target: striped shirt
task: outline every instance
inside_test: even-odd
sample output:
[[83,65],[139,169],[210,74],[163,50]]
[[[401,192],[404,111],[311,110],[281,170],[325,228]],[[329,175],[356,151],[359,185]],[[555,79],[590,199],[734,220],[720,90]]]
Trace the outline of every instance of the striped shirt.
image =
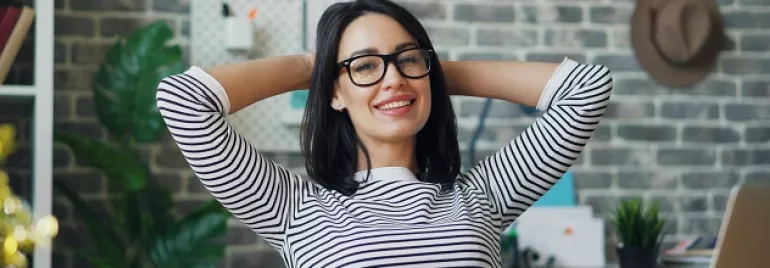
[[500,237],[512,222],[548,190],[574,163],[600,122],[610,98],[613,77],[605,66],[583,64],[565,58],[548,82],[536,108],[544,112],[534,123],[494,154],[487,157],[459,176],[453,188],[443,191],[439,185],[420,181],[407,169],[395,167],[376,168],[368,180],[356,175],[361,185],[354,195],[346,196],[318,185],[310,179],[293,173],[262,155],[225,121],[230,106],[228,96],[218,81],[198,67],[191,67],[186,72],[163,78],[157,90],[157,105],[172,135],[192,169],[212,195],[238,219],[269,243],[282,257],[288,267],[424,267],[447,266],[501,267]]

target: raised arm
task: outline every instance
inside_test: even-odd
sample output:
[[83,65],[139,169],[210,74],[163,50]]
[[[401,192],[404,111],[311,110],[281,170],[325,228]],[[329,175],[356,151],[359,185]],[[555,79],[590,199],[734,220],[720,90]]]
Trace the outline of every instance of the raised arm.
[[[596,129],[609,102],[613,82],[609,69],[603,66],[583,64],[566,59],[560,64],[512,64],[498,63],[495,69],[511,71],[519,69],[520,73],[503,74],[493,82],[485,82],[477,79],[494,79],[484,76],[460,82],[463,92],[482,92],[482,96],[494,95],[523,100],[525,104],[546,112],[513,140],[499,151],[481,161],[463,177],[464,181],[477,186],[486,192],[491,202],[502,218],[502,230],[506,229],[517,217],[532,205],[555,184],[576,160]],[[487,92],[480,87],[472,86],[476,84],[489,86],[493,89]],[[485,68],[477,66],[480,73]]]
[[157,96],[157,105],[173,138],[192,169],[212,195],[235,216],[274,246],[280,247],[284,239],[284,231],[292,212],[302,196],[312,185],[263,156],[241,136],[237,134],[225,119],[227,115],[254,102],[301,85],[308,74],[302,72],[303,65],[297,58],[283,57],[236,64],[212,69],[207,72],[197,67],[192,67],[184,73],[164,78],[158,87]]

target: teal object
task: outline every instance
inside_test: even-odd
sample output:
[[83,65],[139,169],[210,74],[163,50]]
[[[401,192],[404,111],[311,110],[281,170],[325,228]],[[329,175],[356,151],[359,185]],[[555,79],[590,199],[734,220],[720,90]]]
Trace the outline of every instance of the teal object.
[[291,93],[290,104],[291,109],[302,109],[305,107],[309,92],[307,91],[309,90],[299,90],[301,91],[296,91]]
[[575,185],[572,173],[568,171],[562,177],[549,191],[536,202],[533,206],[575,206],[576,204],[575,189]]

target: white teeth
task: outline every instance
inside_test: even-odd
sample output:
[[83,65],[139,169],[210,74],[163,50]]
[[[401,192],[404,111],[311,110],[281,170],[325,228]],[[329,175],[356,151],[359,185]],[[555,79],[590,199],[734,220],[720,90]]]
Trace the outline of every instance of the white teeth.
[[387,110],[401,107],[411,105],[411,101],[405,100],[401,101],[396,101],[381,105],[379,109],[383,110]]

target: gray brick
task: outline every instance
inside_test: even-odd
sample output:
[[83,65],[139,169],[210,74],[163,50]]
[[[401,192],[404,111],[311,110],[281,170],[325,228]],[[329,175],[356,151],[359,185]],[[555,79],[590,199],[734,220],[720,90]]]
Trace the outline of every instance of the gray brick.
[[55,122],[54,129],[59,129],[77,132],[91,138],[100,140],[105,136],[105,132],[101,124],[95,121],[85,121],[83,122]]
[[86,171],[65,171],[56,173],[56,179],[65,184],[75,191],[82,194],[97,194],[103,191],[106,185],[105,180],[101,172],[97,170],[88,170]]
[[[488,118],[510,118],[521,117],[524,115],[521,109],[520,105],[514,103],[498,100],[493,100],[488,112]],[[476,117],[481,113],[485,102],[484,100],[469,100],[462,103],[460,114],[461,116],[465,116]]]
[[66,119],[72,116],[72,108],[70,96],[62,94],[54,94],[54,119],[59,120]]
[[398,3],[404,7],[417,17],[421,19],[445,19],[447,16],[447,9],[445,4],[440,2],[428,2],[406,1],[399,1]]
[[765,29],[770,27],[770,12],[764,11],[753,11],[735,10],[723,12],[724,23],[726,27],[731,28],[750,28]]
[[595,5],[590,7],[589,13],[591,23],[606,24],[628,24],[633,10],[631,6],[605,6]]
[[189,168],[189,164],[183,156],[178,148],[170,147],[172,148],[165,148],[158,152],[155,156],[153,162],[157,164],[158,167],[165,168],[178,168],[182,169],[185,168]]
[[93,100],[92,96],[88,95],[84,95],[76,97],[76,115],[79,117],[96,117],[96,111]]
[[747,127],[744,135],[746,143],[761,143],[770,142],[770,127],[762,126],[755,127]]
[[562,62],[565,58],[568,58],[580,62],[586,62],[586,58],[585,54],[581,53],[557,52],[534,52],[526,54],[526,60],[528,61],[545,62],[558,63]]
[[126,0],[116,1],[94,0],[70,0],[69,3],[72,10],[81,11],[139,11],[146,10],[148,1],[142,0]]
[[153,181],[157,183],[160,186],[172,192],[172,194],[177,195],[185,191],[185,181],[183,180],[187,179],[176,172],[165,174],[157,174],[157,171],[153,176]]
[[751,171],[746,174],[745,175],[744,179],[744,183],[770,183],[770,172],[766,171]]
[[456,21],[467,22],[514,22],[514,10],[512,5],[479,5],[459,4],[454,7],[454,18]]
[[677,134],[675,126],[659,125],[655,125],[645,124],[643,125],[629,124],[618,125],[617,132],[618,137],[624,140],[631,141],[655,141],[659,142],[664,141],[675,141]]
[[736,0],[738,1],[740,5],[745,6],[755,6],[753,5],[760,6],[770,6],[770,2],[763,0]]
[[726,209],[729,196],[729,194],[723,193],[712,193],[711,197],[712,209],[713,211],[718,212],[724,212]]
[[693,86],[684,88],[669,88],[668,91],[672,94],[676,95],[691,96],[728,96],[732,97],[737,95],[737,86],[735,81],[727,80],[723,80],[719,78],[710,77]]
[[598,126],[598,127],[595,132],[591,138],[592,141],[608,141],[612,140],[613,135],[614,137],[613,131],[611,126],[606,124],[605,124]]
[[517,47],[528,48],[536,45],[538,41],[537,33],[535,30],[523,29],[479,29],[477,33],[477,44],[484,46],[503,46],[507,48],[512,47]]
[[152,2],[153,4],[153,10],[158,11],[171,12],[186,13],[190,11],[190,4],[191,0],[156,0]]
[[708,170],[710,171],[691,171],[682,175],[682,184],[684,188],[691,189],[713,189],[730,188],[738,182],[740,178],[740,174],[736,172]]
[[[121,36],[127,36],[138,28],[154,22],[157,20],[150,17],[127,18],[103,17],[100,21],[99,34],[104,37]],[[177,27],[175,20],[164,19],[167,25],[173,29]]]
[[770,51],[770,35],[766,34],[759,34],[745,33],[741,39],[741,50],[745,51],[764,52]]
[[259,250],[239,252],[232,253],[229,257],[230,261],[230,267],[273,267],[278,268],[285,267],[284,263],[280,256],[273,250]]
[[678,233],[686,235],[713,235],[718,233],[721,225],[721,219],[717,217],[710,217],[702,216],[698,217],[692,216],[694,217],[684,217]]
[[583,21],[583,15],[582,8],[578,6],[523,6],[522,10],[524,17],[524,22],[529,23],[553,23],[555,22],[560,23],[578,23]]
[[736,40],[738,40],[738,37],[729,33],[728,33],[726,37],[726,39],[723,45],[722,51],[735,51],[738,49]]
[[612,173],[608,172],[595,171],[581,170],[572,171],[574,178],[575,184],[578,189],[604,189],[611,188],[613,184],[614,177]]
[[741,134],[739,130],[729,126],[721,127],[710,127],[690,126],[686,126],[683,130],[681,139],[685,142],[712,143],[710,144],[732,143],[736,143],[740,141]]
[[649,166],[655,164],[655,156],[649,148],[632,148],[617,146],[612,147],[614,148],[592,148],[590,154],[591,160],[591,164],[595,166]]
[[259,243],[258,236],[252,230],[241,224],[236,225],[238,226],[229,226],[226,240],[228,245],[253,245]]
[[53,164],[54,168],[58,168],[67,167],[74,163],[74,159],[71,159],[75,156],[71,156],[67,147],[63,145],[54,146],[53,155]]
[[54,71],[54,85],[56,91],[69,90],[90,90],[96,71],[90,68],[73,68],[71,69],[60,69]]
[[717,157],[716,152],[712,149],[671,148],[658,149],[658,164],[662,166],[706,166],[715,165]]
[[740,83],[742,83],[741,95],[748,97],[766,97],[770,96],[770,81],[744,80]]
[[60,42],[55,42],[54,47],[54,63],[66,63],[69,57],[69,49],[67,44]]
[[766,165],[770,164],[770,150],[764,149],[725,149],[722,153],[722,164],[725,166],[750,166],[755,165],[759,166]]
[[619,55],[605,54],[594,57],[593,62],[595,64],[601,64],[606,66],[614,72],[620,72],[637,71],[641,70],[635,57],[631,55]]
[[673,189],[677,187],[677,182],[679,178],[679,174],[668,171],[661,171],[640,170],[636,171],[622,171],[617,174],[618,187],[622,189]]
[[608,105],[605,114],[605,118],[617,118],[621,119],[638,118],[647,118],[655,116],[655,110],[654,103],[645,101],[624,101],[612,100],[610,105]]
[[211,194],[209,190],[205,188],[203,184],[197,176],[193,174],[192,174],[187,177],[187,192],[191,194],[196,194],[209,195]]
[[79,42],[72,45],[72,62],[76,64],[90,64],[97,65],[101,64],[106,53],[110,48],[113,44],[86,43]]
[[591,195],[585,197],[583,204],[590,205],[593,209],[595,214],[600,215],[611,213],[617,205],[619,199],[617,196],[609,195]]
[[747,57],[733,56],[726,56],[722,58],[721,67],[722,72],[728,74],[741,75],[762,74],[766,74],[770,73],[770,58]]
[[56,15],[55,20],[54,34],[58,37],[61,36],[76,36],[91,37],[95,36],[95,22],[93,18],[87,17],[79,17],[64,15]]
[[182,23],[180,27],[180,31],[181,37],[188,38],[189,38],[192,36],[190,35],[191,31],[191,27],[189,18],[185,18],[182,22]]
[[439,44],[443,47],[462,46],[470,44],[470,34],[468,28],[460,28],[438,27],[426,27],[426,30],[428,33],[432,42]]
[[664,118],[681,119],[694,119],[707,120],[718,119],[720,114],[718,103],[689,102],[681,101],[667,101],[662,103],[660,115]]
[[569,29],[548,29],[545,31],[544,42],[545,46],[552,47],[575,49],[573,48],[602,48],[607,47],[608,41],[608,37],[606,32],[601,30],[595,30],[581,29],[577,30]]
[[732,121],[739,121],[762,120],[770,120],[770,105],[764,104],[727,104],[725,107],[725,116],[727,120]]
[[463,52],[458,55],[458,60],[463,61],[488,61],[509,60],[516,60],[517,56],[511,53],[493,52],[477,52]]

